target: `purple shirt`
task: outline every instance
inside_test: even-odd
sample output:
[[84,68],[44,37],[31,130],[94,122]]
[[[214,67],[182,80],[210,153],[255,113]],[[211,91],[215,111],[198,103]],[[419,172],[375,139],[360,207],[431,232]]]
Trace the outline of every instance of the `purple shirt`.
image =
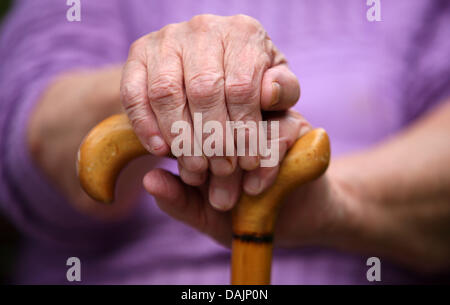
[[[254,17],[262,23],[277,46],[286,56],[302,87],[302,98],[296,107],[313,125],[325,127],[331,136],[333,157],[369,147],[395,133],[449,94],[450,17],[448,1],[381,1],[381,22],[368,22],[366,1],[298,0],[274,1],[229,0],[225,1],[193,1],[189,0],[157,1],[81,0],[81,22],[67,22],[65,0],[18,1],[2,27],[0,44],[0,209],[25,236],[18,259],[14,280],[18,283],[66,283],[67,258],[75,255],[82,260],[82,283],[201,284],[229,284],[229,251],[202,234],[172,219],[157,208],[151,196],[143,192],[137,209],[130,217],[119,223],[101,223],[77,213],[35,166],[25,145],[25,131],[30,112],[49,82],[61,72],[83,67],[94,68],[125,61],[130,44],[136,39],[169,23],[185,21],[198,14],[209,13],[221,15],[246,14]],[[350,283],[366,283],[366,256],[314,248],[304,248],[295,250],[275,250],[272,277],[273,284]],[[424,280],[414,274],[382,260],[382,283],[406,283]],[[168,162],[160,165],[175,171],[174,163]]]

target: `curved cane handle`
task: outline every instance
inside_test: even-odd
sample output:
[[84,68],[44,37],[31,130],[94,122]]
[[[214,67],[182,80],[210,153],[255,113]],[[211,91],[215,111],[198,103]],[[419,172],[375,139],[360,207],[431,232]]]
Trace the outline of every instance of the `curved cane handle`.
[[276,214],[285,195],[295,188],[303,184],[315,179],[324,173],[329,163],[330,153],[329,139],[325,130],[318,128],[309,132],[297,140],[288,152],[281,164],[278,175],[273,185],[263,193],[257,196],[251,196],[244,193],[241,197],[239,202],[233,210],[234,217],[233,224],[233,229],[235,234],[246,234],[250,232],[255,232],[259,234],[268,234],[273,232],[275,218],[272,216]]
[[114,115],[106,119],[93,128],[84,139],[78,151],[77,166],[78,175],[81,185],[88,195],[95,200],[107,203],[111,203],[114,199],[115,185],[118,175],[123,167],[133,159],[143,155],[148,154],[148,151],[144,148],[135,134],[125,114]]

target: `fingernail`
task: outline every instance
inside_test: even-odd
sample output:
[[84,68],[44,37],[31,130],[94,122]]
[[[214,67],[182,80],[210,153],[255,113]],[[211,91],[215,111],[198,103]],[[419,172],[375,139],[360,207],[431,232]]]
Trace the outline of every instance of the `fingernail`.
[[165,144],[164,140],[161,137],[157,136],[153,136],[149,138],[148,144],[151,153],[156,153],[163,149]]
[[260,193],[261,189],[261,179],[256,175],[251,175],[245,183],[245,191],[251,195],[256,195]]
[[228,189],[223,188],[219,187],[215,187],[212,192],[212,195],[210,199],[211,205],[215,208],[222,211],[227,209],[231,204],[231,200]]
[[280,98],[281,88],[280,84],[277,82],[272,82],[272,94],[270,106],[272,107],[278,103]]
[[211,161],[211,171],[212,171],[214,175],[221,176],[225,176],[230,175],[233,171],[234,170],[232,160],[228,158],[212,158]]

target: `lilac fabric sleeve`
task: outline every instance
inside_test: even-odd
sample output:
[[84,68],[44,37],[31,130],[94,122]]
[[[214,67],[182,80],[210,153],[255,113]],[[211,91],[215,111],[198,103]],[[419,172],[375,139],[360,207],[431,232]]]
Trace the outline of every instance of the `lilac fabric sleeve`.
[[93,68],[117,63],[126,59],[128,44],[125,37],[120,11],[115,0],[99,1],[82,1],[82,22],[69,22],[66,18],[66,13],[69,8],[64,1],[45,0],[35,1],[17,1],[12,11],[3,25],[0,46],[0,200],[1,211],[22,231],[29,237],[41,240],[63,242],[70,240],[70,245],[75,245],[78,236],[81,243],[90,238],[98,238],[98,234],[102,234],[102,225],[77,213],[70,206],[34,165],[27,149],[25,138],[28,119],[32,109],[47,86],[59,74],[69,70],[81,68]]
[[450,63],[449,59],[450,53],[450,3],[447,1],[437,1],[433,4],[426,7],[416,30],[409,40],[410,47],[405,57],[405,62],[403,74],[404,87],[401,93],[404,104],[404,118],[406,122],[412,121],[428,110],[428,109],[450,97]]

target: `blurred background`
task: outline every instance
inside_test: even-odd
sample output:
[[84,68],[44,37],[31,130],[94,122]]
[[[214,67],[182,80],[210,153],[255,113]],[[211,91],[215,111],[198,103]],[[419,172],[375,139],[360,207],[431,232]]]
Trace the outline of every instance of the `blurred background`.
[[[0,284],[6,283],[14,261],[15,254],[17,251],[19,240],[19,234],[11,224],[0,213]],[[12,4],[12,0],[0,0],[0,22],[1,24],[4,18]]]
[[0,3],[0,17],[3,18],[3,17],[8,10],[11,4],[12,0],[2,0]]

